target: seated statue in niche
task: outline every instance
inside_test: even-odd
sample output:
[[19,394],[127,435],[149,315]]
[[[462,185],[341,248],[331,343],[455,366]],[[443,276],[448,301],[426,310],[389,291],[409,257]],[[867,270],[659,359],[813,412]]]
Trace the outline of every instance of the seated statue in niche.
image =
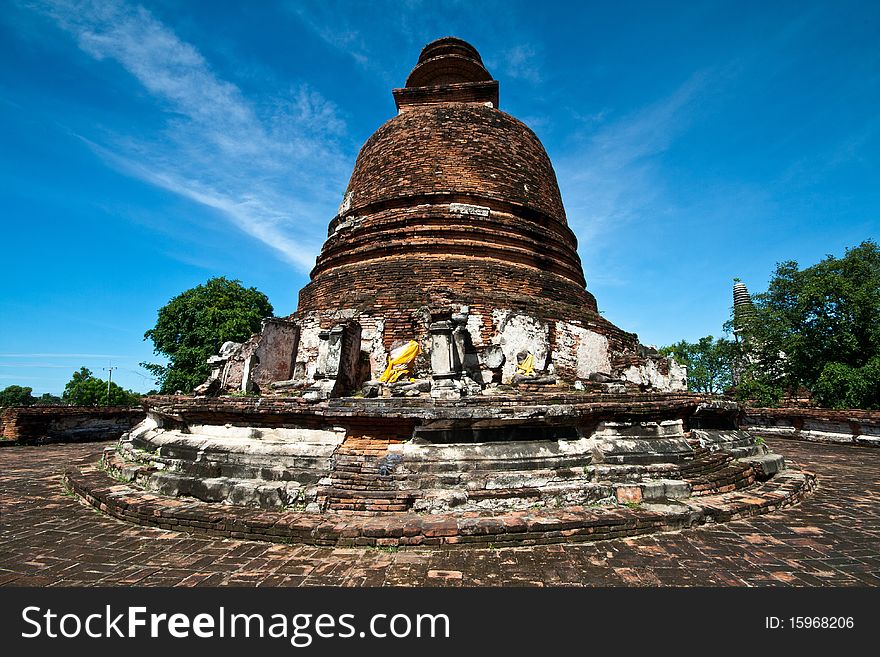
[[529,351],[523,350],[518,353],[516,357],[517,363],[516,371],[512,380],[512,384],[525,383],[533,385],[554,385],[557,381],[555,376],[539,376],[535,370],[535,359],[533,354]]

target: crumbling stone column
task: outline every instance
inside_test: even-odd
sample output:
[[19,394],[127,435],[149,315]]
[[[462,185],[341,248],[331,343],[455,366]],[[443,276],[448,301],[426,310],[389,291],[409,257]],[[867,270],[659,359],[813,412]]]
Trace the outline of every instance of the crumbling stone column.
[[254,384],[253,377],[254,371],[259,363],[259,360],[253,353],[245,357],[242,370],[241,391],[248,394],[254,390]]
[[335,379],[338,377],[342,352],[342,345],[345,328],[341,325],[333,327],[329,332],[329,336],[326,342],[325,363],[324,375],[328,378]]
[[355,321],[335,326],[330,330],[324,330],[319,333],[318,363],[315,375],[315,384],[308,389],[303,396],[309,398],[322,399],[344,395],[351,391],[356,379],[360,353],[361,327]]
[[433,322],[429,328],[432,344],[431,353],[432,385],[431,396],[435,398],[456,398],[461,395],[455,381],[460,375],[460,366],[455,352],[456,348],[453,337],[454,322],[446,320]]
[[316,370],[314,378],[318,380],[327,378],[328,361],[329,351],[330,330],[321,330],[318,335],[319,340],[318,351],[318,356]]
[[260,338],[255,351],[259,364],[252,374],[253,381],[261,388],[268,387],[274,382],[291,380],[299,344],[300,329],[296,324],[290,321],[277,318],[267,318],[263,322]]

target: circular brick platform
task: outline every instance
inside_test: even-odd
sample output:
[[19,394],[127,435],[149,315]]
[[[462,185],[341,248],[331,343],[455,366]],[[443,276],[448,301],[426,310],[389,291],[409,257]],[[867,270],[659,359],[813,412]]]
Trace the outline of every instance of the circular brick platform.
[[[743,491],[785,469],[782,457],[767,450],[755,437],[736,428],[737,404],[694,395],[572,394],[559,393],[469,398],[434,402],[408,398],[370,399],[347,398],[318,402],[294,398],[151,398],[149,418],[122,438],[116,451],[109,450],[103,466],[114,479],[131,483],[134,488],[168,497],[254,507],[266,510],[372,514],[492,514],[547,508],[593,507],[600,504],[657,503]],[[673,511],[695,512],[695,508],[678,506]]]
[[377,546],[381,547],[523,545],[593,541],[684,529],[706,523],[727,521],[773,511],[798,502],[815,487],[815,476],[807,471],[787,470],[747,490],[692,498],[660,504],[635,504],[628,507],[600,505],[496,513],[474,512],[439,514],[391,514],[367,516],[346,514],[275,511],[202,502],[197,500],[156,495],[114,480],[95,463],[81,468],[71,468],[64,475],[65,486],[92,506],[118,519],[137,524],[217,537],[332,546]]
[[552,586],[875,586],[880,585],[880,556],[876,544],[880,529],[880,451],[850,446],[822,445],[771,438],[769,446],[785,454],[791,466],[815,471],[821,484],[801,504],[779,511],[683,531],[600,542],[486,549],[420,549],[334,548],[215,538],[124,523],[83,506],[79,498],[65,493],[60,480],[65,466],[94,463],[104,445],[86,444],[0,449],[0,586],[188,586],[203,585],[262,586],[342,585],[349,586],[474,586],[507,585]]

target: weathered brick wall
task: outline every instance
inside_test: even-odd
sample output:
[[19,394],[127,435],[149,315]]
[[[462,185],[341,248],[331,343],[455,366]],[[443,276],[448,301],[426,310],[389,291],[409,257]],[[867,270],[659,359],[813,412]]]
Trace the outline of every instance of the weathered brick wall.
[[821,442],[854,444],[880,447],[880,411],[849,409],[843,410],[816,408],[752,408],[746,407],[741,421],[742,427],[755,433]]
[[390,324],[385,328],[389,337],[405,337],[394,330],[401,321],[409,332],[413,314],[423,307],[467,305],[475,312],[488,315],[496,308],[509,308],[529,312],[545,320],[579,320],[596,326],[600,332],[626,340],[624,333],[602,318],[592,307],[592,295],[552,272],[522,267],[494,259],[474,257],[470,258],[438,254],[401,254],[367,262],[346,264],[327,272],[301,290],[298,314],[314,311],[349,310],[384,317]]
[[[405,398],[368,399],[352,398],[319,402],[298,397],[222,397],[202,398],[166,395],[145,398],[144,402],[155,417],[161,418],[164,426],[211,424],[270,427],[297,426],[318,429],[327,425],[347,427],[361,435],[369,435],[379,429],[386,436],[391,436],[401,424],[407,427],[402,433],[394,433],[394,438],[412,431],[412,421],[431,420],[454,416],[462,419],[496,422],[500,424],[520,418],[523,407],[539,407],[545,411],[565,406],[565,419],[575,422],[606,420],[649,421],[691,417],[701,405],[713,401],[710,396],[692,393],[670,394],[629,394],[596,396],[559,392],[555,394],[520,394],[508,396],[480,396],[445,402]],[[559,414],[551,412],[554,426],[558,424]],[[718,413],[729,412],[725,406]]]
[[499,101],[498,82],[493,80],[483,82],[453,83],[437,86],[394,89],[393,93],[397,107],[401,111],[408,111],[413,105],[449,102],[460,102],[491,103],[493,107],[498,107]]
[[23,443],[33,443],[115,439],[144,419],[147,413],[140,407],[78,407],[56,406],[9,407],[2,411],[2,440]]
[[544,149],[534,132],[515,118],[495,108],[473,103],[443,103],[414,106],[388,121],[369,138],[361,150],[346,192],[351,195],[351,212],[356,214],[358,209],[383,200],[454,192],[503,201],[532,208],[564,223],[565,215],[554,170]]
[[399,109],[404,109],[407,105],[447,101],[464,102],[489,102],[498,107],[498,84],[485,68],[479,54],[475,48],[462,40],[451,37],[445,37],[430,43],[422,50],[416,66],[407,78],[405,88],[392,90]]
[[420,54],[417,64],[408,77],[406,83],[407,88],[426,87],[455,83],[488,81],[492,78],[485,68],[478,52],[471,44],[454,37],[445,37],[434,41],[425,46]]
[[[567,226],[536,212],[525,218],[522,209],[510,205],[462,195],[444,195],[443,198],[427,197],[416,199],[408,206],[401,200],[396,203],[372,206],[370,213],[346,220],[338,218],[331,222],[330,234],[312,273],[312,279],[319,278],[322,273],[345,264],[360,263],[401,254],[452,255],[492,259],[518,267],[527,267],[562,277],[571,284],[569,294],[582,299],[589,299],[584,290],[585,281],[574,235]],[[534,276],[535,272],[519,271],[513,277]]]

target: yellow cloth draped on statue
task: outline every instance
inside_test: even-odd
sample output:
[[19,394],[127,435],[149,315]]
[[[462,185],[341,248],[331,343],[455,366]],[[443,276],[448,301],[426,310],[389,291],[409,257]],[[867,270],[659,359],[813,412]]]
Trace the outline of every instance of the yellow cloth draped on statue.
[[535,376],[534,361],[534,357],[530,352],[523,361],[517,365],[517,373],[526,376]]
[[408,343],[389,352],[389,359],[387,367],[383,374],[378,380],[383,383],[394,383],[403,375],[409,372],[412,363],[418,355],[422,353],[422,349],[416,341],[412,340]]

